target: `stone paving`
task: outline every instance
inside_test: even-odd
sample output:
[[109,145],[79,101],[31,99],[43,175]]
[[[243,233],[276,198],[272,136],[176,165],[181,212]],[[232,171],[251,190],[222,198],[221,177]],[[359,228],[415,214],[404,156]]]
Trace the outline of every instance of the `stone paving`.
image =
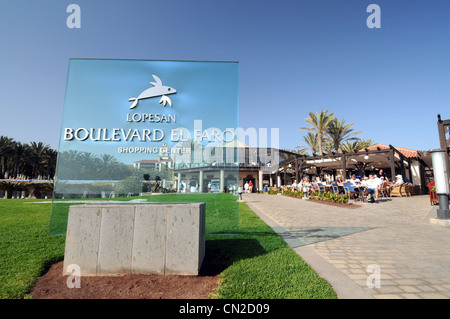
[[[279,195],[257,194],[243,194],[243,200],[262,218],[270,221],[270,225],[281,235],[292,248],[300,253],[302,246],[313,250],[328,266],[319,274],[330,282],[336,274],[356,284],[349,294],[340,294],[340,287],[334,287],[340,298],[362,298],[358,291],[365,293],[370,298],[415,298],[450,299],[450,229],[429,223],[429,217],[435,217],[435,208],[431,207],[428,195],[397,198],[385,198],[374,204],[362,203],[360,208],[352,209],[331,206]],[[380,281],[376,282],[374,269],[379,271]],[[315,269],[316,265],[309,263]]]

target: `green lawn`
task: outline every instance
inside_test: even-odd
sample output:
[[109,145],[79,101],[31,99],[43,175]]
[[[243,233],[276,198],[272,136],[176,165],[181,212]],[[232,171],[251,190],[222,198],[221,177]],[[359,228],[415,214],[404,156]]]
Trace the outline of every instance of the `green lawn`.
[[63,259],[65,238],[61,236],[48,236],[49,228],[50,204],[29,204],[30,200],[6,200],[0,200],[0,298],[21,298],[25,297],[35,281],[45,270],[47,266]]
[[[277,299],[300,298],[338,298],[329,284],[315,273],[280,237],[243,203],[239,203],[238,233],[225,235],[221,234],[207,235],[206,241],[207,253],[213,252],[223,257],[217,259],[217,269],[223,269],[219,286],[214,298],[240,298],[247,299],[258,298]],[[49,236],[51,203],[34,204],[32,200],[0,200],[0,298],[26,298],[35,281],[43,274],[49,265],[63,259],[65,236]],[[166,195],[152,196],[152,201],[206,202],[207,212],[207,224],[210,228],[210,233],[214,231],[225,232],[230,229],[236,230],[237,215],[234,211],[236,197],[230,194],[209,195],[205,194]],[[228,220],[220,215],[221,211],[229,213]],[[220,227],[219,223],[225,223],[226,227]]]
[[216,298],[236,298],[251,299],[256,298],[279,299],[312,299],[337,298],[336,294],[329,284],[312,269],[266,224],[244,203],[240,203],[239,210],[240,221],[239,228],[239,234],[230,238],[224,238],[224,236],[210,236],[207,242],[208,246],[220,248],[230,256],[230,266],[221,273],[222,280]]

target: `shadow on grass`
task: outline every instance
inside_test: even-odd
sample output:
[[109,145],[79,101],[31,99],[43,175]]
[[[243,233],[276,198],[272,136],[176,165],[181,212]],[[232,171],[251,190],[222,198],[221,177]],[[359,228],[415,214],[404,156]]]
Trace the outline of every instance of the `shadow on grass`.
[[199,276],[214,276],[219,274],[230,266],[233,262],[244,259],[255,257],[267,253],[266,249],[261,246],[258,240],[254,239],[237,239],[232,238],[228,239],[206,240],[205,256],[200,272]]

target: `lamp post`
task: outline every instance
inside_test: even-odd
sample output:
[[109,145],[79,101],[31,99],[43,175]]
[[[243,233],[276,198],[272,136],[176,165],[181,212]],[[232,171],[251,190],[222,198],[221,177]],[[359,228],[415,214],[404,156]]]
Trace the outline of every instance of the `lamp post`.
[[439,203],[439,209],[437,209],[437,219],[450,219],[449,198],[450,191],[449,178],[447,164],[447,154],[446,150],[440,149],[431,151],[434,178],[436,189],[436,194],[438,195]]
[[282,169],[280,168],[279,170],[278,168],[277,181],[278,194],[281,194],[281,176],[279,172],[281,172]]

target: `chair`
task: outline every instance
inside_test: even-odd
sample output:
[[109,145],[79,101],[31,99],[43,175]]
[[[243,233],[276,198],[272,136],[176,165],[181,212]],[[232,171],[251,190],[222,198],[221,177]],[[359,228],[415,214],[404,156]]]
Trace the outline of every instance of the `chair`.
[[353,198],[356,202],[357,199],[357,196],[355,196],[360,194],[360,192],[355,190],[352,183],[345,183],[343,184],[345,192],[345,193],[351,200],[353,194]]
[[405,190],[408,196],[413,196],[415,192],[415,188],[413,184],[411,183],[406,183],[405,188]]
[[396,196],[401,197],[408,196],[405,193],[405,187],[406,183],[402,183],[402,184],[393,185],[393,187],[390,194],[392,196],[390,197]]
[[339,190],[337,182],[333,182],[331,185],[332,191],[335,195],[338,195],[339,194]]
[[325,193],[325,186],[323,184],[319,183],[317,183],[317,185],[319,193]]
[[381,187],[380,195],[383,197],[390,197],[390,189],[387,182],[385,181],[384,181]]
[[403,194],[406,197],[410,196],[410,190],[409,183],[404,183]]
[[312,192],[317,192],[317,193],[319,192],[319,188],[316,183],[311,183],[311,186],[310,187]]

